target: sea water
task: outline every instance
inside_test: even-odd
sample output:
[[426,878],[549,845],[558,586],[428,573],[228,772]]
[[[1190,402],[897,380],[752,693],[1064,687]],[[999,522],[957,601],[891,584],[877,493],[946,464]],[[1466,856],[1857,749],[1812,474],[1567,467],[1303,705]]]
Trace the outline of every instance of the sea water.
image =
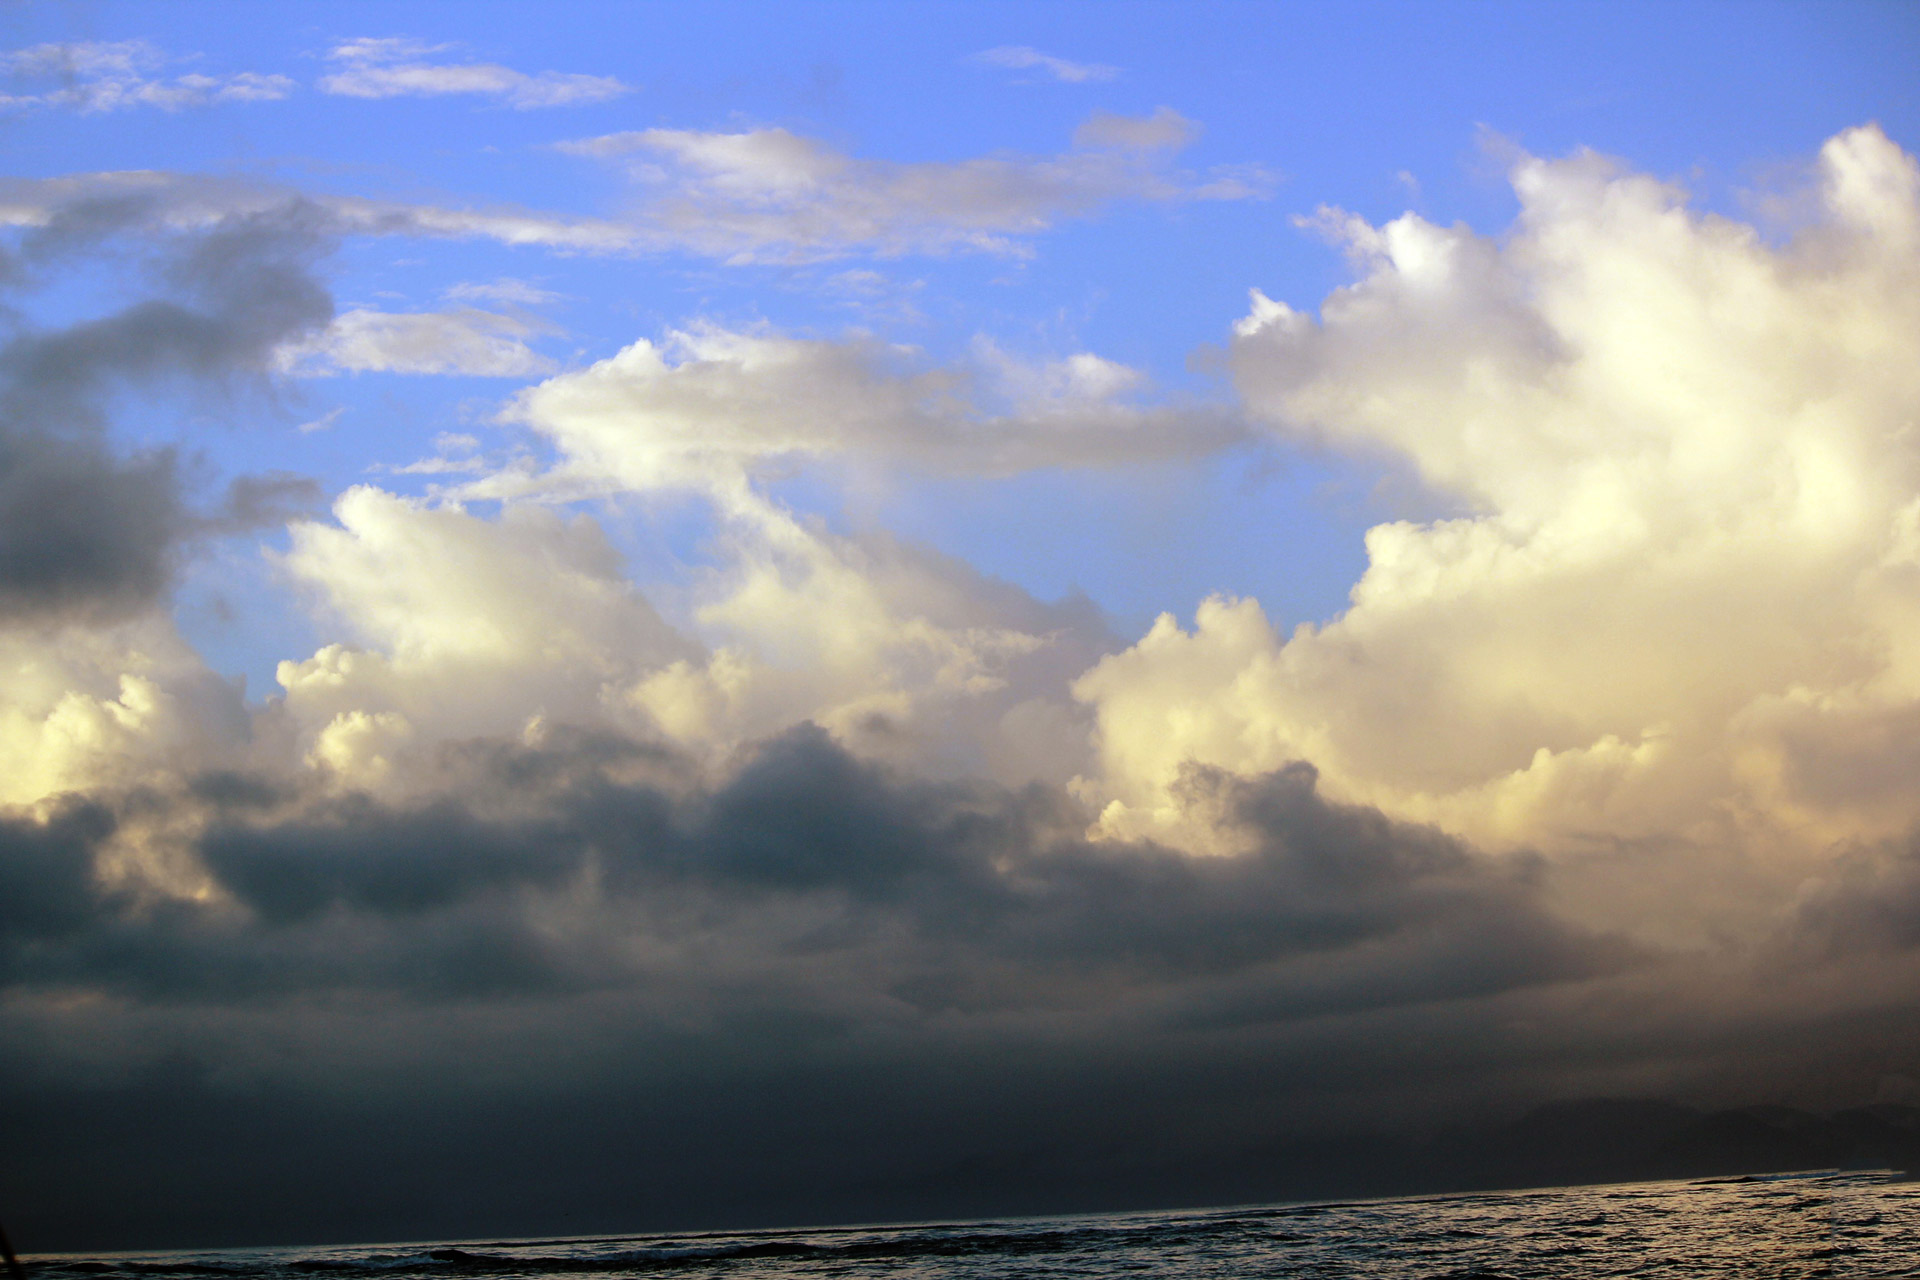
[[1378,1200],[899,1225],[264,1249],[43,1256],[27,1260],[33,1278],[171,1280],[272,1277],[276,1280],[537,1277],[574,1274],[775,1280],[791,1277],[1179,1277],[1674,1277],[1920,1277],[1920,1185],[1882,1173],[1832,1172]]

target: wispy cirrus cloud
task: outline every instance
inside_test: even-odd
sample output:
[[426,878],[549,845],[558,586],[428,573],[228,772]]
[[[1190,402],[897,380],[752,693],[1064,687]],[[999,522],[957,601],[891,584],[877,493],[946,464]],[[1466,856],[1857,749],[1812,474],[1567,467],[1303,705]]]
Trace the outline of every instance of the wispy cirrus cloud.
[[326,56],[338,68],[318,81],[320,89],[328,94],[366,99],[476,95],[495,98],[519,110],[602,102],[633,91],[617,77],[547,71],[531,74],[491,62],[428,62],[427,56],[449,48],[403,38],[359,38],[336,45]]
[[517,206],[459,207],[332,195],[303,195],[279,185],[246,179],[145,170],[74,174],[56,178],[0,178],[0,226],[43,227],[73,208],[101,202],[139,206],[149,224],[178,231],[269,208],[295,197],[327,218],[331,234],[483,240],[583,254],[689,253],[734,264],[819,262],[849,257],[977,252],[1027,257],[1029,237],[1124,202],[1178,203],[1264,198],[1276,176],[1259,164],[1214,166],[1199,174],[1174,167],[1173,159],[1198,133],[1198,125],[1166,107],[1143,118],[1096,112],[1077,133],[1074,148],[1048,157],[1003,152],[945,163],[861,159],[780,127],[729,133],[663,129],[623,132],[557,144],[563,152],[621,166],[645,196],[619,217],[580,217]]
[[1083,127],[1074,150],[1052,156],[988,155],[955,162],[908,163],[857,158],[780,127],[729,133],[663,129],[625,132],[560,144],[568,153],[625,164],[631,177],[655,194],[636,219],[643,235],[655,241],[736,262],[819,260],[861,251],[889,255],[915,252],[979,251],[1019,255],[1025,251],[1021,238],[1126,199],[1165,202],[1258,197],[1271,185],[1271,177],[1259,168],[1212,174],[1206,182],[1169,168],[1166,160],[1195,135],[1193,123],[1166,109],[1142,120],[1102,113]]
[[562,300],[564,295],[538,286],[525,280],[509,277],[503,277],[492,281],[478,282],[463,282],[450,287],[443,294],[447,300],[463,302],[487,302],[514,307],[534,307],[548,305]]
[[18,93],[0,92],[0,109],[69,108],[89,114],[139,107],[155,107],[169,111],[221,102],[278,100],[289,96],[296,84],[285,75],[245,72],[217,76],[193,71],[170,79],[153,74],[175,59],[145,40],[45,43],[0,55],[0,70],[8,79],[34,84],[56,83],[49,87]]
[[1103,64],[1075,62],[1044,53],[1030,46],[1001,46],[974,54],[970,60],[978,64],[1014,70],[1036,71],[1059,82],[1076,84],[1114,80],[1121,74],[1120,68]]

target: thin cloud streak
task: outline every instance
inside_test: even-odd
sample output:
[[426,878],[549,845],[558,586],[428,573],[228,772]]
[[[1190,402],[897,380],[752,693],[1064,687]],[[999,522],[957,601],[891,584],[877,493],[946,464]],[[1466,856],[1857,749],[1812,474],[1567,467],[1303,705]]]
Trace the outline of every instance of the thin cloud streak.
[[819,261],[861,252],[885,255],[963,251],[1029,255],[1026,239],[1064,220],[1086,217],[1124,200],[1163,203],[1261,198],[1273,184],[1271,175],[1256,167],[1220,172],[1200,181],[1166,167],[1162,159],[1197,136],[1192,123],[1165,109],[1144,121],[1099,112],[1075,139],[1082,149],[1051,157],[989,156],[953,163],[899,163],[858,159],[778,127],[726,134],[663,129],[627,132],[560,144],[572,154],[623,164],[648,199],[638,220],[643,233],[731,263]]
[[973,55],[971,61],[983,65],[1015,70],[1038,70],[1057,82],[1073,84],[1106,82],[1116,79],[1122,74],[1119,68],[1108,65],[1076,62],[1046,54],[1029,46],[1001,46]]
[[403,38],[359,38],[336,45],[326,56],[340,68],[320,79],[317,86],[326,94],[364,99],[474,95],[497,98],[518,111],[606,102],[634,91],[616,77],[546,71],[530,74],[492,63],[422,62],[422,56],[447,49]]
[[[638,211],[621,218],[566,217],[513,207],[463,209],[324,194],[300,197],[335,217],[337,234],[470,239],[588,254],[688,253],[735,265],[807,263],[863,255],[981,253],[1030,257],[1032,239],[1064,221],[1090,217],[1117,203],[1259,200],[1269,194],[1275,178],[1259,166],[1231,166],[1196,176],[1171,169],[1164,161],[1194,134],[1192,124],[1168,111],[1140,121],[1097,115],[1085,148],[1050,157],[996,156],[951,163],[904,164],[856,159],[779,128],[731,134],[655,129],[560,143],[561,151],[622,166],[646,196]],[[281,203],[295,193],[274,184],[158,171],[127,171],[0,181],[0,225],[38,227],[75,202],[104,199],[142,200],[157,224],[185,228]]]

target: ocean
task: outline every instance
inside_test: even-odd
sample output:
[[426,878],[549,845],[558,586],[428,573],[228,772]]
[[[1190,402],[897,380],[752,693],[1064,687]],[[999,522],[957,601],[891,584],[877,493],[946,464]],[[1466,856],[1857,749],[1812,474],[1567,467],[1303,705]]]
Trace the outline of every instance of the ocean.
[[1181,1277],[1612,1277],[1920,1277],[1920,1184],[1875,1172],[1823,1172],[1359,1201],[850,1227],[341,1246],[40,1256],[24,1260],[34,1280],[216,1280],[223,1277],[476,1280],[574,1274],[775,1280],[791,1277]]

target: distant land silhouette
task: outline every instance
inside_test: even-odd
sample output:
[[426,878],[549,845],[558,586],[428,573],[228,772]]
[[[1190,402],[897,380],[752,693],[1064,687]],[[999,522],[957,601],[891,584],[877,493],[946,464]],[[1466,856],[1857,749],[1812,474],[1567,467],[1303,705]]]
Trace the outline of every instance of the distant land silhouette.
[[1887,1103],[1849,1108],[1824,1116],[1783,1106],[1753,1106],[1709,1112],[1657,1099],[1596,1098],[1548,1103],[1495,1132],[1437,1139],[1424,1154],[1436,1176],[1449,1166],[1473,1182],[1518,1185],[1580,1184],[1753,1174],[1820,1168],[1888,1168],[1906,1171],[1920,1169],[1920,1107]]
[[[1386,1130],[1277,1134],[1175,1155],[1149,1142],[1103,1139],[1098,1129],[985,1157],[929,1146],[916,1168],[883,1163],[895,1150],[875,1132],[844,1124],[840,1162],[773,1164],[743,1174],[720,1143],[677,1146],[674,1163],[651,1159],[662,1136],[660,1126],[622,1128],[613,1112],[593,1129],[503,1112],[488,1131],[435,1129],[430,1107],[375,1128],[362,1117],[329,1125],[263,1097],[252,1110],[191,1114],[203,1153],[191,1162],[157,1160],[153,1112],[104,1108],[0,1112],[40,1176],[12,1180],[7,1225],[20,1249],[39,1251],[467,1238],[903,1221],[1304,1202],[1680,1179],[1711,1179],[1828,1168],[1920,1171],[1920,1107],[1886,1102],[1820,1114],[1770,1104],[1707,1110],[1656,1099],[1588,1098],[1543,1104],[1514,1120],[1419,1134]],[[142,1136],[114,1166],[61,1158],[71,1150],[94,1151],[94,1130],[119,1125]]]

